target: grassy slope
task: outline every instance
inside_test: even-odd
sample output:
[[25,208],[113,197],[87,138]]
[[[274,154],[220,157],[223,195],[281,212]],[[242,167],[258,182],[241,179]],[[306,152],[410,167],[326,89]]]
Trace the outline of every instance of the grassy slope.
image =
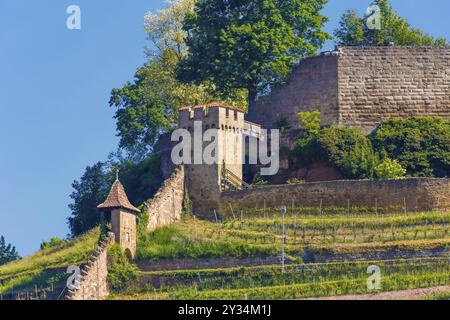
[[94,229],[79,237],[71,240],[64,241],[61,245],[54,247],[41,250],[32,255],[21,260],[0,266],[0,293],[4,293],[14,288],[18,290],[26,288],[31,288],[36,285],[39,287],[49,285],[49,281],[57,283],[63,281],[67,276],[64,271],[57,268],[62,268],[72,265],[79,265],[86,262],[96,246],[99,236],[99,229]]
[[[300,214],[288,215],[285,220],[286,230],[286,253],[293,255],[301,255],[305,249],[314,250],[320,250],[332,253],[350,253],[374,251],[413,250],[448,248],[450,244],[450,212],[444,213],[431,213],[395,214],[376,216],[372,214],[322,216],[315,216]],[[154,232],[148,233],[140,237],[138,245],[138,259],[157,260],[167,258],[205,258],[231,256],[273,255],[280,252],[282,218],[278,216],[265,218],[255,215],[239,220],[229,220],[219,224],[188,218],[175,225],[158,229]]]
[[[367,266],[374,264],[382,269],[383,291],[401,290],[450,284],[450,270],[446,258],[384,260],[380,261],[345,262],[328,264],[302,264],[300,257],[305,249],[325,251],[330,254],[348,253],[352,255],[376,251],[391,252],[406,249],[421,252],[425,249],[448,249],[450,244],[449,226],[450,212],[376,214],[368,212],[356,212],[350,215],[342,212],[320,215],[300,209],[287,215],[285,219],[288,261],[295,263],[282,274],[280,266],[235,267],[214,269],[142,272],[140,276],[158,280],[145,286],[130,287],[127,291],[115,293],[112,298],[125,299],[286,299],[367,293]],[[141,237],[138,246],[138,258],[152,261],[168,259],[233,257],[259,255],[280,256],[282,218],[272,210],[266,210],[271,213],[264,216],[259,212],[245,215],[244,219],[228,220],[220,224],[189,218],[175,225],[158,229]]]

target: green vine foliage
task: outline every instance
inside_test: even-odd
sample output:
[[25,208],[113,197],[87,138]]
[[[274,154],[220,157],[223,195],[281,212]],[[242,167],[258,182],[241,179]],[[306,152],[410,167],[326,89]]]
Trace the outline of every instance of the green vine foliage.
[[131,264],[122,248],[118,244],[114,244],[109,246],[108,251],[108,280],[112,290],[122,290],[129,287],[136,279],[138,270],[137,267]]

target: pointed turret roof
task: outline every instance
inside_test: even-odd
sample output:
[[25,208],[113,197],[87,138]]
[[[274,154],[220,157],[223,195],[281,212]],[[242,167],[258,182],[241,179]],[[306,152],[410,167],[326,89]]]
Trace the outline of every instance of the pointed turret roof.
[[96,207],[102,209],[108,209],[121,208],[126,209],[133,212],[139,213],[140,210],[133,206],[129,201],[126,194],[123,186],[120,181],[116,179],[112,186],[109,194],[106,200],[101,204]]

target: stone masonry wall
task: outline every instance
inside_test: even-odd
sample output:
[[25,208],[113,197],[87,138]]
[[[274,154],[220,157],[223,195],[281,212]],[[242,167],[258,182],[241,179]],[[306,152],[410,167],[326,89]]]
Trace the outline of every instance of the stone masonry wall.
[[65,298],[67,300],[104,300],[109,294],[108,282],[107,278],[108,274],[107,265],[107,248],[109,243],[114,243],[114,234],[110,232],[107,239],[100,244],[97,249],[92,255],[86,264],[81,267],[81,273],[77,280],[76,278],[74,285],[78,288],[69,289]]
[[272,128],[276,127],[276,123],[281,120],[287,120],[293,128],[298,128],[299,123],[297,114],[302,111],[321,110],[321,120],[324,125],[331,125],[336,123],[338,119],[338,78],[337,74],[338,56],[337,52],[333,52],[310,58],[303,60],[293,71],[287,84],[273,89],[270,95],[261,99],[255,104],[254,113],[246,115],[248,120],[261,125],[266,128]]
[[184,193],[184,170],[183,166],[180,166],[175,169],[170,178],[165,181],[164,184],[152,199],[148,200],[145,204],[145,209],[149,217],[147,228],[153,231],[156,227],[170,224],[180,220],[183,207]]
[[267,128],[273,128],[280,119],[286,119],[293,130],[300,127],[297,114],[302,111],[321,110],[323,125],[338,124],[360,128],[366,133],[371,132],[383,119],[413,116],[439,116],[450,120],[450,47],[410,47],[400,46],[372,47],[340,47],[337,51],[323,53],[319,56],[305,59],[294,69],[286,85],[273,89],[271,93],[256,103],[254,111],[246,118]]
[[268,186],[249,190],[242,190],[234,192],[225,192],[221,194],[221,200],[218,206],[221,215],[230,215],[230,203],[235,210],[262,207],[265,201],[266,207],[279,207],[283,205],[290,206],[294,198],[295,205],[314,206],[319,206],[321,200],[323,206],[330,206],[347,207],[350,200],[350,206],[360,206],[384,208],[393,207],[403,207],[405,201],[408,212],[420,210],[424,211],[446,209],[450,209],[450,179],[422,178],[409,178],[396,180],[344,180],[324,182],[318,182],[295,185]]
[[374,129],[383,119],[394,118],[402,118],[410,116],[439,116],[450,120],[450,47],[433,48],[429,47],[343,47],[339,49],[338,71],[339,97],[339,123],[343,125],[357,127],[368,133]]

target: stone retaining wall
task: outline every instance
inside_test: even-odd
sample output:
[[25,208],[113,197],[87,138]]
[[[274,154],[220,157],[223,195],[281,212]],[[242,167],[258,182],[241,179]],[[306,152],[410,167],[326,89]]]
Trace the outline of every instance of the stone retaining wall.
[[321,202],[323,206],[335,206],[340,207],[357,206],[385,208],[396,207],[402,208],[406,205],[406,211],[417,211],[450,210],[450,179],[424,178],[405,178],[407,179],[379,180],[343,180],[324,182],[317,182],[293,185],[286,185],[270,186],[232,192],[223,192],[217,205],[220,213],[225,216],[230,214],[230,203],[236,211],[247,208],[263,207],[264,203],[267,207],[291,206],[293,199],[296,206],[319,206]]
[[107,255],[107,249],[109,244],[114,242],[114,234],[109,232],[108,238],[101,243],[85,265],[81,266],[81,273],[75,280],[73,285],[77,288],[69,289],[65,298],[67,300],[104,300],[109,294],[108,282]]

